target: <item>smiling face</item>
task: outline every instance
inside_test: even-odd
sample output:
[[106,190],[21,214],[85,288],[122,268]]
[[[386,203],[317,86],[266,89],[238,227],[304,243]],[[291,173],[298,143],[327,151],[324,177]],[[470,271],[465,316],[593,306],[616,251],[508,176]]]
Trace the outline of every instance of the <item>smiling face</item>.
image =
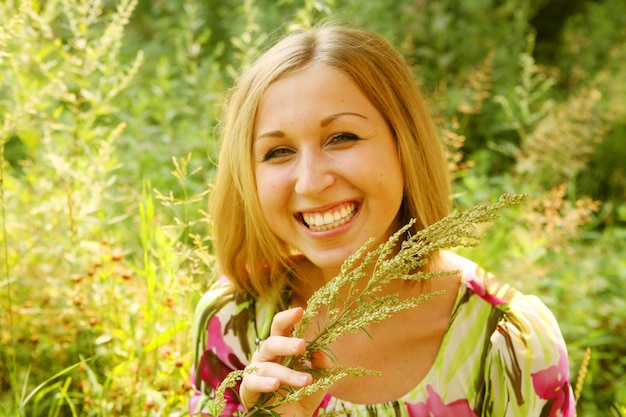
[[256,185],[263,216],[272,231],[290,246],[299,251],[323,271],[327,278],[334,276],[345,259],[364,244],[368,238],[374,237],[377,244],[382,243],[398,228],[397,217],[403,196],[403,175],[393,135],[386,121],[352,79],[340,70],[317,63],[294,72],[270,85],[261,99],[255,124],[253,150]]

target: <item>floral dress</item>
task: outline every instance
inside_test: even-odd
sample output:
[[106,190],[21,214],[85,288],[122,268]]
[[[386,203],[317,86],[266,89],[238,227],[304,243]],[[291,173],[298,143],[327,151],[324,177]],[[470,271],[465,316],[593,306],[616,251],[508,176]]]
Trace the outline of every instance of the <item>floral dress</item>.
[[[538,298],[525,295],[498,280],[468,260],[462,258],[461,284],[440,350],[429,372],[416,387],[396,401],[378,404],[354,404],[326,395],[316,414],[335,412],[355,416],[480,417],[572,417],[576,414],[570,379],[566,346],[554,316]],[[254,351],[256,338],[267,338],[274,311],[263,305],[258,305],[248,296],[227,291],[227,286],[206,292],[196,308],[194,331],[194,364],[191,377],[195,392],[190,401],[190,412],[192,416],[211,409],[215,389],[231,370],[244,369]],[[234,392],[226,392],[227,406],[223,415],[234,415],[243,410]]]

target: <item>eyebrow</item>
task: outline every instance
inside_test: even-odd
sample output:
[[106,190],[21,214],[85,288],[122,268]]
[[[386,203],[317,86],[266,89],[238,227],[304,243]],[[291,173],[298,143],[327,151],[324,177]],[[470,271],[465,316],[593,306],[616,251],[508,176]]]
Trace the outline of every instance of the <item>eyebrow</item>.
[[352,112],[343,112],[335,114],[329,116],[325,118],[320,122],[320,126],[323,127],[327,126],[329,124],[336,119],[343,116],[354,116],[359,117],[365,119],[367,119],[367,117],[361,114]]
[[[359,117],[363,119],[368,119],[367,117],[361,114],[352,112],[343,112],[330,115],[321,120],[320,125],[321,127],[325,127],[337,119],[344,116],[354,116]],[[277,131],[272,131],[264,133],[256,137],[257,140],[261,138],[268,137],[276,137],[280,138],[285,137],[285,133],[279,130],[275,130]]]

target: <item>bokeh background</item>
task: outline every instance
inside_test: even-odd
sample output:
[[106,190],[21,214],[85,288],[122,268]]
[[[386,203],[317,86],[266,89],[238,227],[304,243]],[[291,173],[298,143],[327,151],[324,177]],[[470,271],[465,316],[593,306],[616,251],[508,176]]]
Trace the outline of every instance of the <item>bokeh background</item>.
[[179,0],[65,0],[27,1],[3,0],[0,9],[0,416],[186,416],[191,348],[190,323],[196,301],[215,276],[206,203],[215,166],[225,92],[246,66],[279,36],[328,18],[379,31],[405,55],[430,103],[454,171],[454,207],[459,210],[496,199],[503,192],[528,193],[528,202],[505,211],[499,221],[485,229],[481,246],[460,251],[524,291],[539,295],[558,317],[568,346],[580,416],[626,416],[626,25],[625,0]]

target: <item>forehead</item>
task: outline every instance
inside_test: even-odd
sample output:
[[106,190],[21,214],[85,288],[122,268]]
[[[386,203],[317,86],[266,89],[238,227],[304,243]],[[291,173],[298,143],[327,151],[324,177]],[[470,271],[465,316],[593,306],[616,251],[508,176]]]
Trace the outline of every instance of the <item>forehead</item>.
[[290,120],[315,119],[319,121],[331,114],[354,112],[368,115],[379,114],[364,92],[350,75],[339,69],[321,64],[314,64],[289,73],[272,83],[263,94],[260,101],[255,124],[255,131],[258,135],[260,129],[274,127],[265,125],[286,122]]

